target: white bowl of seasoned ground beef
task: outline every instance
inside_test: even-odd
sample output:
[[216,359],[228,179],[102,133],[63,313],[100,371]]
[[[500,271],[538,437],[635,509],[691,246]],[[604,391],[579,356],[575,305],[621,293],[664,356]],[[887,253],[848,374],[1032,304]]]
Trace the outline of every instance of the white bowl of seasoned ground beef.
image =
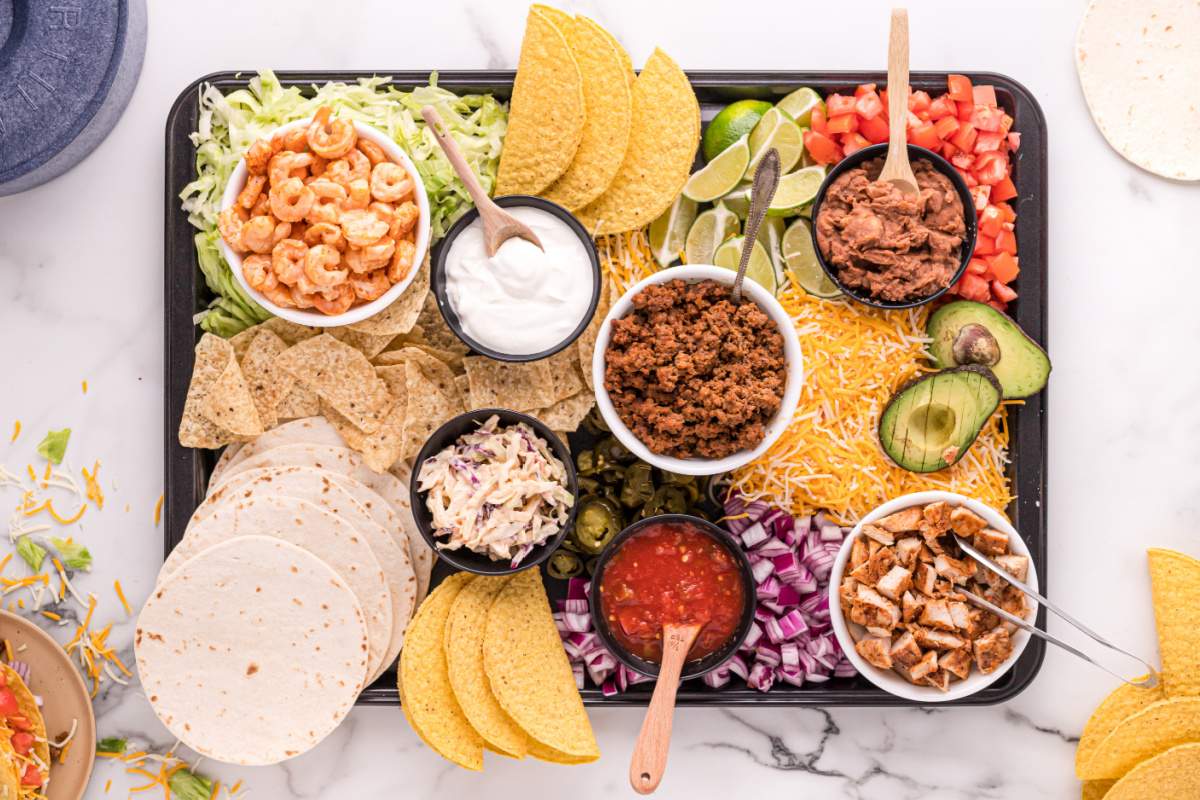
[[729,293],[736,273],[716,266],[688,265],[660,271],[636,284],[613,305],[600,327],[593,356],[593,380],[599,410],[617,439],[640,459],[664,470],[687,475],[714,475],[734,470],[763,454],[788,426],[796,409],[803,379],[802,355],[793,323],[775,297],[752,280],[745,280],[743,306],[733,306]]

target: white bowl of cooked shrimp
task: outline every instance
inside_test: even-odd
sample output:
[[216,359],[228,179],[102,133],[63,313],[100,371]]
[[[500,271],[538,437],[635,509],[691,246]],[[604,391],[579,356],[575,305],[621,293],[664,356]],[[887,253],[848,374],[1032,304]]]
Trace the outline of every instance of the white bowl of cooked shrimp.
[[427,193],[416,167],[406,153],[385,134],[369,125],[331,117],[331,108],[323,107],[311,118],[288,123],[252,145],[232,173],[223,196],[218,223],[221,250],[239,284],[248,295],[274,315],[302,325],[328,327],[351,324],[371,317],[395,301],[412,283],[429,249],[430,215]]

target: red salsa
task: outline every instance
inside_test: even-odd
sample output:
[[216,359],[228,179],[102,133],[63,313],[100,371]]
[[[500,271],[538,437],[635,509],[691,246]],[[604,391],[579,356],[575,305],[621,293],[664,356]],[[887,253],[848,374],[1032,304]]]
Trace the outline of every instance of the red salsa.
[[649,525],[622,544],[604,569],[600,586],[601,608],[613,637],[629,652],[656,663],[662,660],[662,630],[666,623],[701,624],[701,630],[689,653],[688,661],[700,659],[722,648],[738,628],[744,605],[742,577],[737,564],[726,548],[692,524],[670,522]]

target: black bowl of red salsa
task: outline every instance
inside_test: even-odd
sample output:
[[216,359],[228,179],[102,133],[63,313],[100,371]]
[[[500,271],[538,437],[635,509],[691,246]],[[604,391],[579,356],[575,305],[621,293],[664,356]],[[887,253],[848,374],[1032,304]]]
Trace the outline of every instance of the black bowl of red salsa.
[[644,518],[624,529],[602,553],[594,571],[589,598],[591,614],[599,637],[622,663],[641,674],[657,677],[662,654],[662,630],[665,623],[699,624],[703,625],[683,667],[682,679],[697,678],[730,659],[750,631],[755,607],[755,586],[749,560],[733,536],[704,519],[684,514],[667,514]]

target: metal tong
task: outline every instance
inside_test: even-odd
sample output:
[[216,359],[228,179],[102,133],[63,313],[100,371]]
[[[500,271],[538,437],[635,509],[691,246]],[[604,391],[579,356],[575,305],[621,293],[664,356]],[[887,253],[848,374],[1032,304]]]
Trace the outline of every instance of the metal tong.
[[960,536],[954,535],[959,547],[976,561],[1008,583],[1016,587],[1099,644],[1143,664],[1147,670],[1147,676],[1139,680],[1132,680],[1115,672],[1066,642],[965,589],[956,587],[956,591],[965,596],[970,602],[995,614],[1008,622],[1065,650],[1130,685],[1140,688],[1153,688],[1159,684],[1159,671],[1144,660],[1113,644],[1055,605],[1023,582],[1006,572],[996,563]]

